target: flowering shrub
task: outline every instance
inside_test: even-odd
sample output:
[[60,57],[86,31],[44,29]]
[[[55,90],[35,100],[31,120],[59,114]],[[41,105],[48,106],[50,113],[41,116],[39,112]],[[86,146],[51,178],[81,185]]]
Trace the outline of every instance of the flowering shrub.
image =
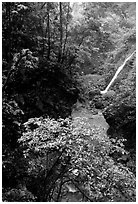
[[[76,118],[72,121],[69,119],[58,119],[57,121],[53,119],[39,117],[41,118],[31,118],[24,124],[25,128],[25,131],[19,141],[24,150],[24,156],[29,163],[28,172],[29,176],[31,176],[38,182],[32,184],[35,186],[35,197],[36,195],[40,201],[58,201],[58,199],[64,192],[64,184],[71,181],[75,186],[83,195],[87,201],[135,201],[135,178],[132,172],[131,172],[120,163],[115,163],[110,156],[111,153],[116,152],[120,152],[121,155],[127,154],[123,147],[123,142],[118,140],[110,140],[103,131],[102,128],[98,128],[92,129],[86,118]],[[29,190],[34,194],[33,188]]]

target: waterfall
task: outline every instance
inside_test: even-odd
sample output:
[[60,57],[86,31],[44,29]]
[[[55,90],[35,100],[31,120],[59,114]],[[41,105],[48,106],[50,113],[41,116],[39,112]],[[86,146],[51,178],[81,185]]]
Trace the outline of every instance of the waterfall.
[[136,49],[124,62],[117,70],[114,76],[108,85],[105,90],[104,90],[99,93],[103,94],[107,93],[107,92],[111,86],[113,82],[114,82],[118,75],[124,67],[125,66],[127,61],[130,60],[133,55],[136,51]]

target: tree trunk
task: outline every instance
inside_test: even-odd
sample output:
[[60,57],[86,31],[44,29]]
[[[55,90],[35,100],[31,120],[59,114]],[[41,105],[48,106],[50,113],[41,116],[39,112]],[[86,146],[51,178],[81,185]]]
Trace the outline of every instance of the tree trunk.
[[[68,5],[67,16],[66,28],[65,33],[65,40],[63,50],[63,57],[65,54],[66,45],[68,36],[68,31],[69,17],[69,13],[70,3],[68,1]],[[62,61],[63,63],[63,58]]]
[[7,35],[8,45],[7,56],[7,60],[10,64],[11,60],[11,41],[12,43],[11,36],[11,2],[6,2],[6,9],[7,23],[7,29],[8,29],[7,33],[8,31]]
[[50,12],[50,4],[48,1],[47,6],[47,25],[48,39],[48,49],[47,58],[49,61],[50,57],[50,48],[51,50],[50,45],[50,14],[49,16]]
[[59,63],[62,57],[62,47],[63,33],[62,20],[62,4],[63,3],[59,2],[60,12],[60,39],[59,52],[58,61]]

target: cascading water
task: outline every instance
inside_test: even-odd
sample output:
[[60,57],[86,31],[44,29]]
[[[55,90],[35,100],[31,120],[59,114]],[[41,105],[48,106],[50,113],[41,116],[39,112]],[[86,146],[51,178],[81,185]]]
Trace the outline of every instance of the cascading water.
[[124,62],[117,70],[114,76],[108,85],[105,90],[99,92],[102,94],[106,94],[113,83],[117,77],[118,75],[124,67],[126,65],[127,61],[129,61],[133,55],[136,51],[136,49]]

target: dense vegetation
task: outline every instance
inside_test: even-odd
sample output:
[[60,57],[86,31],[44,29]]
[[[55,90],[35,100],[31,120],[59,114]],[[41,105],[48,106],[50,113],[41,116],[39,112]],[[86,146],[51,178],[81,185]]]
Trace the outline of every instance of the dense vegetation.
[[[109,90],[105,95],[101,95],[100,91],[105,89],[114,75],[117,69],[136,48],[136,6],[134,2],[99,2],[79,3],[57,2],[2,2],[2,64],[3,94],[2,127],[3,131],[2,140],[2,154],[3,202],[20,201],[24,202],[31,201],[46,202],[59,201],[66,202],[70,201],[101,202],[134,202],[136,198],[135,193],[136,167],[135,163],[136,149],[136,65],[135,53],[127,63]],[[90,118],[102,118],[100,126],[95,126]],[[103,122],[105,119],[109,127],[106,133]]]

